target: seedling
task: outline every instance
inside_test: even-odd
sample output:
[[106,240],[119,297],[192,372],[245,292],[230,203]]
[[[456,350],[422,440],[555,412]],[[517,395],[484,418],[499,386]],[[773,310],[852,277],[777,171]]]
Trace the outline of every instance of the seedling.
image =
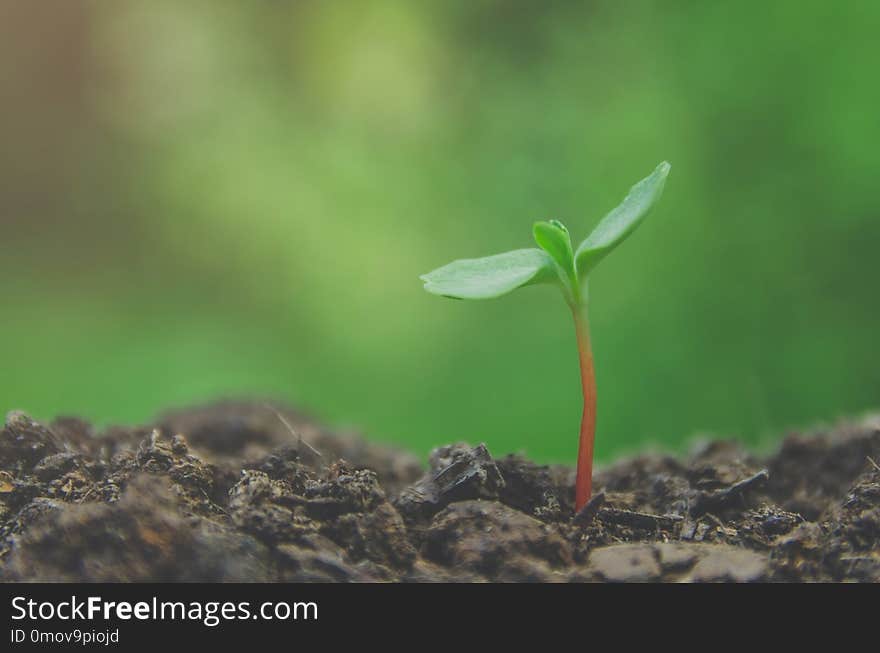
[[573,315],[578,345],[583,397],[583,410],[578,451],[575,494],[575,507],[577,512],[590,500],[596,418],[596,387],[587,311],[588,305],[587,278],[597,264],[633,232],[660,198],[671,165],[663,161],[650,175],[633,186],[621,204],[606,215],[588,237],[574,251],[567,228],[557,220],[535,222],[533,229],[534,238],[539,248],[521,249],[483,258],[457,260],[420,277],[427,292],[455,299],[487,299],[499,297],[526,286],[542,283],[554,284],[559,287]]

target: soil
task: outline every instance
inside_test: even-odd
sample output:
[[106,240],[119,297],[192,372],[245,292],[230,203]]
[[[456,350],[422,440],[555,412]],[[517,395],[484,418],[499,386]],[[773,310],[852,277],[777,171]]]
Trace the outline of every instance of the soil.
[[772,455],[753,455],[732,441],[708,441],[683,458],[654,454],[622,460],[598,472],[593,483],[598,492],[580,515],[573,514],[573,471],[568,467],[539,465],[515,454],[496,458],[482,445],[453,444],[433,451],[427,471],[414,456],[324,428],[294,411],[253,403],[228,402],[164,415],[155,424],[134,428],[111,428],[100,434],[82,420],[63,418],[45,426],[18,412],[10,413],[0,434],[0,581],[727,581],[880,581],[880,466],[880,418],[875,417],[805,435],[792,433]]

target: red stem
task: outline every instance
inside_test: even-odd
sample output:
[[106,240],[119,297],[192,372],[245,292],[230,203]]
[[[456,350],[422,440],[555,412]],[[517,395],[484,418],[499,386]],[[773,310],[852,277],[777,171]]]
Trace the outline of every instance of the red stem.
[[592,488],[592,473],[596,418],[596,386],[588,323],[585,310],[574,310],[574,316],[579,354],[583,397],[583,410],[578,450],[575,495],[575,512],[579,511],[590,500]]

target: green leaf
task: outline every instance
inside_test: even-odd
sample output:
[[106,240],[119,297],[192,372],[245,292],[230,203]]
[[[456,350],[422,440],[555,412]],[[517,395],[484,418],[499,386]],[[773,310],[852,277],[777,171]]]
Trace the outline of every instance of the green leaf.
[[562,270],[565,276],[573,277],[574,266],[573,249],[568,231],[562,223],[556,220],[536,222],[533,227],[533,235],[537,244],[552,257]]
[[426,291],[435,294],[458,299],[485,299],[499,297],[521,287],[558,278],[552,259],[548,254],[539,249],[521,249],[483,258],[457,260],[422,276]]
[[575,258],[578,272],[582,277],[595,267],[597,263],[628,237],[639,225],[661,196],[670,167],[670,163],[662,162],[650,175],[633,186],[621,204],[607,214],[588,237],[579,245]]

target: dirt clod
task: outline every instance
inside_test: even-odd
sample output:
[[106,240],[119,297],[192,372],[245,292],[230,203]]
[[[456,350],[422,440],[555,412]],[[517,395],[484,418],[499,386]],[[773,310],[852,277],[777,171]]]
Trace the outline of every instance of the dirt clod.
[[428,472],[418,481],[401,492],[396,502],[397,509],[412,522],[430,517],[454,501],[461,501],[471,499],[498,499],[499,491],[505,487],[505,482],[495,462],[483,444],[472,448],[464,444],[456,444],[435,449],[430,456]]

